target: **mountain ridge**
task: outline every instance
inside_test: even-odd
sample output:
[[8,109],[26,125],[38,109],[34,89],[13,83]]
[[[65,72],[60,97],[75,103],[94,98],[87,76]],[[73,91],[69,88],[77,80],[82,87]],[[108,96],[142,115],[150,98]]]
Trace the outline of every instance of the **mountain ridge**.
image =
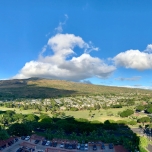
[[79,95],[99,94],[112,93],[116,94],[121,93],[147,93],[152,94],[152,90],[148,90],[135,88],[130,88],[120,87],[110,86],[98,85],[75,82],[63,80],[57,80],[41,78],[35,77],[31,77],[33,78],[23,79],[18,79],[4,80],[0,80],[0,99],[7,98],[51,98],[64,96]]

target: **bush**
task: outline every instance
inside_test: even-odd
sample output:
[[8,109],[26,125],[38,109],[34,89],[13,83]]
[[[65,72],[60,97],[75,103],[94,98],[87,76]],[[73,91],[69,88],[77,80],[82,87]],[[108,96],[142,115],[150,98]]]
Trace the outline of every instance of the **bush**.
[[133,114],[134,112],[134,111],[130,109],[126,109],[128,110],[125,110],[122,112],[120,114],[121,117],[127,117]]
[[147,150],[145,149],[148,145],[148,139],[145,137],[140,137],[139,148],[140,152],[147,152]]
[[137,122],[140,123],[150,122],[151,121],[149,117],[143,117],[139,119],[138,118]]
[[136,125],[137,123],[137,122],[133,120],[127,123],[130,125]]
[[139,151],[142,152],[148,152],[146,149],[140,146],[139,147]]
[[112,108],[122,108],[122,105],[112,105]]

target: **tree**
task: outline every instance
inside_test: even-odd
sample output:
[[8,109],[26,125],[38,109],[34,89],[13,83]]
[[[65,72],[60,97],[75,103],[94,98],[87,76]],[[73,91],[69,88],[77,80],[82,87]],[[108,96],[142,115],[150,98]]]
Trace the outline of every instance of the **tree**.
[[31,122],[38,121],[39,117],[33,114],[28,114],[30,115],[27,115],[26,119],[25,117],[26,120]]
[[146,137],[142,137],[142,135],[140,138],[139,145],[144,148],[146,148],[148,145],[148,139]]
[[137,120],[138,123],[143,123],[144,126],[144,123],[149,122],[151,121],[149,117],[143,117]]
[[9,136],[6,130],[0,129],[0,140],[4,140],[9,138]]
[[122,112],[120,114],[121,117],[127,117],[133,114],[134,112],[134,111],[130,109],[126,109],[128,110],[125,110]]
[[13,117],[14,120],[18,122],[21,121],[23,122],[24,118],[24,115],[20,114],[14,114]]
[[15,112],[11,110],[7,110],[6,113],[8,116],[12,116],[16,113]]
[[140,105],[136,107],[136,111],[140,111],[145,110],[145,107],[141,105]]
[[21,123],[23,124],[16,123],[14,124],[12,124],[9,128],[9,130],[8,130],[11,135],[20,136],[27,135],[31,134],[32,130],[29,128],[31,127],[29,127],[25,124]]
[[152,113],[152,107],[149,107],[147,110],[148,113]]
[[136,125],[137,123],[137,122],[133,120],[127,123],[130,125]]
[[6,126],[12,122],[13,122],[13,118],[6,114],[2,115],[0,117],[0,122],[5,126]]
[[43,117],[45,118],[39,120],[39,127],[45,129],[51,128],[53,125],[52,117],[51,119],[48,115],[47,117]]
[[39,116],[40,120],[46,118],[51,118],[46,114],[42,114]]

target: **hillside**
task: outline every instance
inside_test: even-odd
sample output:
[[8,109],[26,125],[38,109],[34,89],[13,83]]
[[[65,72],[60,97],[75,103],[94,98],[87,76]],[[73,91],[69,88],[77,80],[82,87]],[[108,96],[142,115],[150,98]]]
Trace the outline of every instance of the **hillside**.
[[152,91],[148,90],[140,89],[135,89],[119,87],[115,87],[98,85],[89,84],[79,83],[61,80],[56,80],[37,78],[31,78],[27,79],[21,79],[5,80],[1,80],[0,83],[0,99],[5,99],[28,98],[49,98],[56,97],[67,96],[85,94],[85,95],[90,94],[96,94],[115,93],[113,94],[122,93],[134,93],[132,92],[145,93],[152,94]]

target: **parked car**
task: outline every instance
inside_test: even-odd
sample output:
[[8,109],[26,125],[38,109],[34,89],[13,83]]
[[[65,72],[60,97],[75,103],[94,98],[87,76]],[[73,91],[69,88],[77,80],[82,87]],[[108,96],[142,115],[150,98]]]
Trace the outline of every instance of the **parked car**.
[[32,148],[27,149],[31,152],[32,150],[32,152],[36,150],[33,148]]
[[69,144],[68,147],[68,149],[73,149],[72,146],[72,144]]
[[105,146],[103,142],[101,145],[101,149],[105,149]]
[[95,145],[93,145],[93,150],[97,150],[97,146]]
[[21,136],[21,139],[24,140],[25,140],[26,137],[25,136]]
[[13,144],[10,142],[8,142],[8,145],[11,146]]
[[69,144],[67,143],[65,143],[64,148],[67,149],[68,149]]
[[109,143],[109,149],[113,149],[114,147],[112,143]]
[[77,144],[77,149],[80,149],[80,143]]
[[45,140],[43,140],[42,143],[42,145],[45,145],[47,141]]
[[53,144],[54,143],[50,142],[50,146],[53,146]]
[[35,142],[33,143],[37,144],[41,141],[39,140],[35,140]]
[[30,138],[30,136],[26,136],[25,139],[27,142]]
[[18,138],[15,138],[14,141],[17,142],[18,140]]
[[88,144],[86,144],[85,143],[84,150],[88,150]]
[[85,145],[83,144],[80,145],[80,150],[85,150]]
[[72,144],[72,148],[75,149],[77,148],[76,144]]
[[50,141],[47,141],[45,145],[48,146],[50,145]]
[[60,146],[60,148],[64,148],[64,143],[61,143]]
[[39,150],[36,152],[45,152],[43,150]]
[[15,152],[22,152],[22,150],[24,149],[20,148]]
[[52,143],[53,147],[57,147],[57,142],[54,142]]

